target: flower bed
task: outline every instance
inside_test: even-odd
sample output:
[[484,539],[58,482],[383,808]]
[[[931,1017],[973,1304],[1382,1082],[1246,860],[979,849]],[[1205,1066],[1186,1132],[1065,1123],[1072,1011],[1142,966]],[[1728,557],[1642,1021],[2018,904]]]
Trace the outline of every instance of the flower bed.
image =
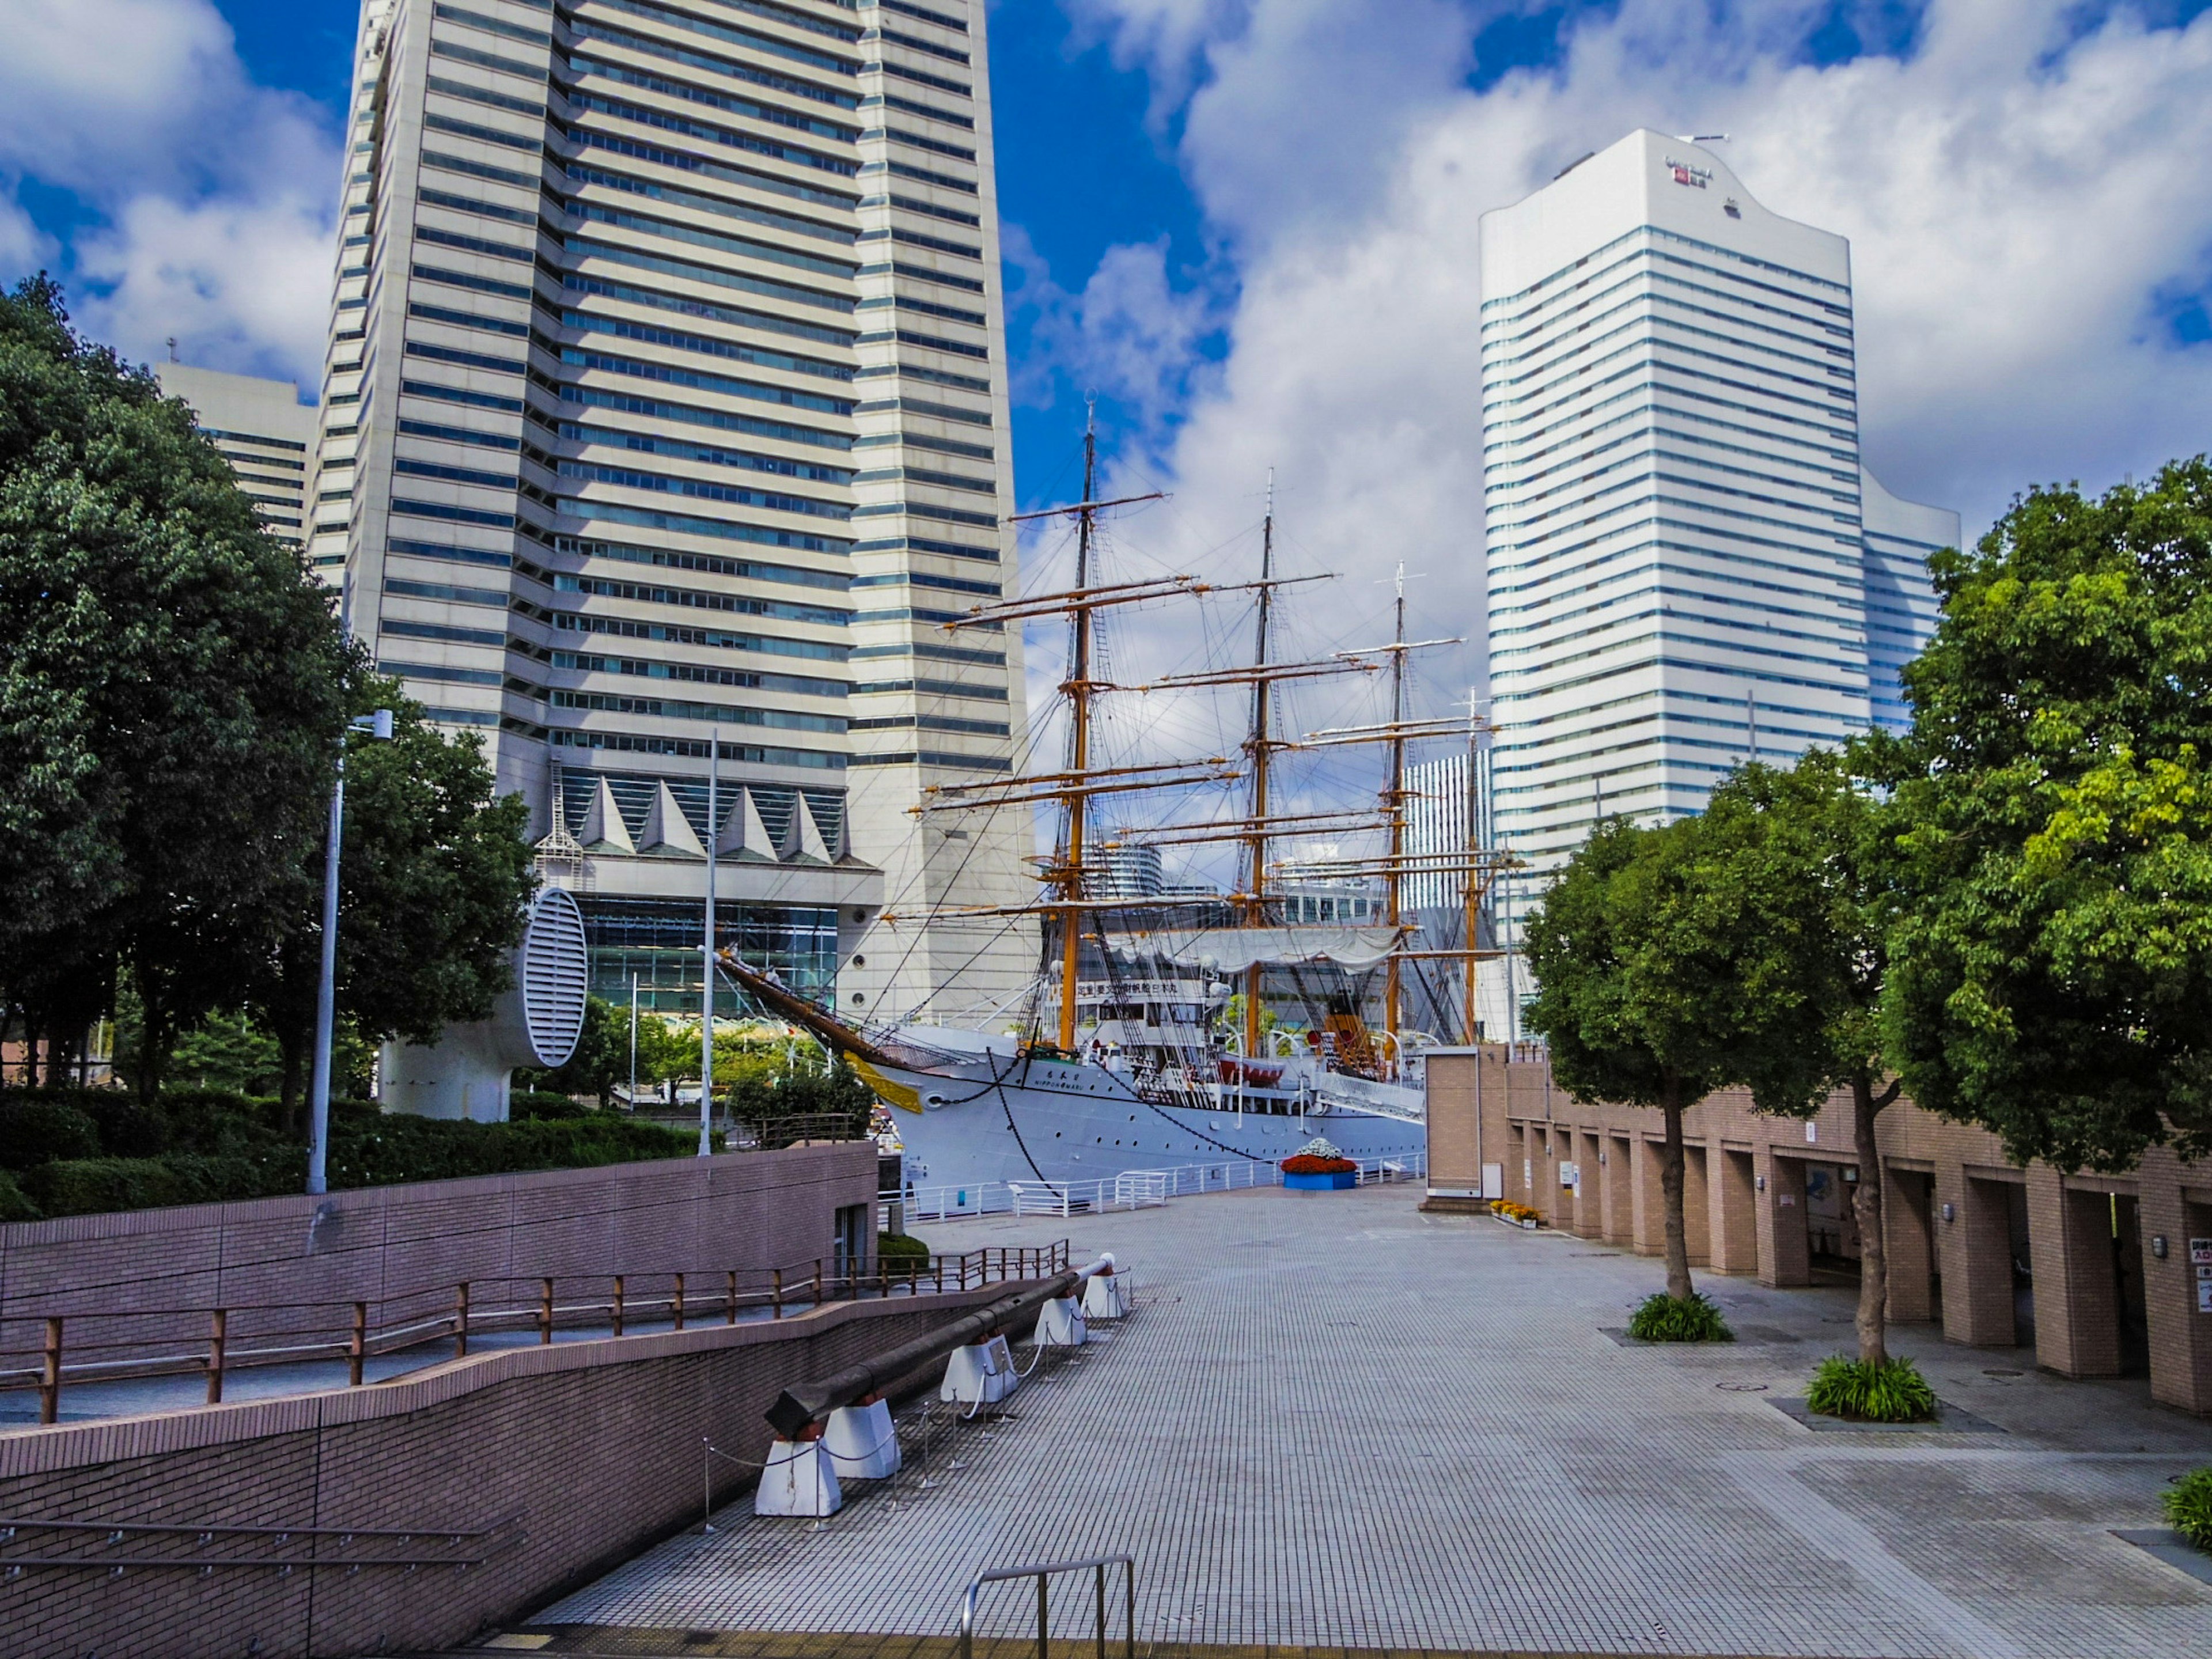
[[1489,1207],[1494,1218],[1507,1224],[1527,1230],[1535,1230],[1542,1225],[1540,1214],[1532,1208],[1503,1199],[1490,1200]]
[[1358,1166],[1353,1161],[1339,1157],[1316,1156],[1301,1153],[1283,1159],[1279,1166],[1285,1175],[1311,1176],[1347,1174],[1356,1174]]

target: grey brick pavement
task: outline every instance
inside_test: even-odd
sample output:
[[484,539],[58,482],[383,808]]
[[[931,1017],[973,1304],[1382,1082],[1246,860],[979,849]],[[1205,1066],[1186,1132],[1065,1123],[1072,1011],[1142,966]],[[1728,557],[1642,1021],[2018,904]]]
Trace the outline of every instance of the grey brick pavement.
[[[1766,1396],[1799,1394],[1815,1358],[1850,1343],[1849,1291],[1774,1291],[1716,1276],[1708,1288],[1768,1340],[1720,1351],[1621,1346],[1601,1333],[1659,1280],[1656,1263],[1566,1237],[1418,1213],[1413,1188],[1334,1194],[1259,1192],[1180,1200],[1164,1209],[1065,1222],[994,1220],[923,1230],[939,1248],[1048,1241],[1073,1229],[1084,1249],[1111,1249],[1133,1270],[1139,1310],[1106,1343],[1041,1369],[1006,1421],[939,1441],[934,1487],[870,1488],[818,1530],[731,1510],[543,1613],[534,1623],[744,1630],[946,1632],[969,1576],[988,1565],[1121,1551],[1139,1558],[1139,1633],[1160,1642],[1632,1653],[1878,1656],[2192,1656],[2212,1654],[2212,1589],[2112,1534],[2157,1524],[2156,1496],[2168,1474],[2212,1461],[2212,1427],[2152,1407],[2141,1383],[2073,1383],[2037,1375],[2027,1354],[1947,1347],[1925,1327],[1899,1335],[1947,1397],[2005,1433],[1816,1436],[1769,1406]],[[1019,1632],[1034,1605],[1011,1588],[992,1607],[991,1629]],[[1088,1597],[1070,1596],[1066,1632],[1088,1630]]]

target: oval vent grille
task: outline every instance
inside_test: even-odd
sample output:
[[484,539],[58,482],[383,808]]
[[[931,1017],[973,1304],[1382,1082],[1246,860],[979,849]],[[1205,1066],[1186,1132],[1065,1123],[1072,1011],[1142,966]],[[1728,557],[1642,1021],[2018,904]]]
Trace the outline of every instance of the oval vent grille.
[[549,887],[538,895],[528,921],[520,961],[520,994],[531,1044],[540,1065],[550,1069],[567,1063],[580,1036],[586,1013],[588,983],[588,959],[584,923],[579,908],[567,891]]

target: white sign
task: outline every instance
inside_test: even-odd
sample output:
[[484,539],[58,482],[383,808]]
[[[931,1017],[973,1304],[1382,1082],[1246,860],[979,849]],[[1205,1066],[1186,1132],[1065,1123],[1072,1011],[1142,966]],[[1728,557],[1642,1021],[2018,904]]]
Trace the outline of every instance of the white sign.
[[1481,1189],[1478,1196],[1486,1199],[1496,1199],[1504,1197],[1504,1165],[1500,1163],[1486,1163],[1482,1165],[1481,1176]]
[[1577,1188],[1579,1183],[1579,1164],[1575,1162],[1562,1161],[1559,1166],[1560,1186],[1564,1188]]
[[2201,1268],[2212,1266],[2212,1238],[2193,1237],[2189,1241],[2190,1251],[2190,1259],[2192,1264]]
[[1816,1121],[1808,1121],[1805,1125],[1806,1135],[1807,1143],[1818,1143],[1818,1126]]
[[2199,1313],[2212,1314],[2212,1276],[2199,1277],[2197,1283],[2197,1304]]

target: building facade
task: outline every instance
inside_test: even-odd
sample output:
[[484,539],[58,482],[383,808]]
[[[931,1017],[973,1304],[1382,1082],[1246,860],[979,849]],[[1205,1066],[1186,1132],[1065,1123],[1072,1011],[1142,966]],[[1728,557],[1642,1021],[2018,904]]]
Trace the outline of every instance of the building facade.
[[[1950,1342],[2007,1351],[2033,1347],[2035,1365],[2068,1377],[2146,1376],[2156,1401],[2212,1417],[2212,1171],[2159,1146],[2127,1172],[2098,1173],[2014,1164],[1988,1131],[1938,1118],[1905,1098],[1883,1109],[1877,1121],[1891,1322],[1936,1324]],[[1665,1129],[1657,1109],[1577,1102],[1555,1083],[1541,1047],[1493,1044],[1428,1055],[1429,1209],[1479,1209],[1486,1198],[1504,1198],[1538,1211],[1546,1224],[1649,1255],[1663,1254],[1665,1222],[1660,1169]],[[1684,1113],[1686,1243],[1692,1266],[1787,1287],[1855,1278],[1862,1253],[1852,1190],[1861,1176],[1849,1091],[1838,1093],[1809,1121],[1758,1113],[1743,1090],[1721,1090]]]
[[1024,725],[1018,630],[944,628],[1012,584],[1012,488],[983,9],[965,0],[863,6],[844,0],[366,0],[360,33],[310,554],[343,596],[349,628],[440,722],[483,738],[502,789],[529,799],[548,875],[575,889],[592,935],[594,989],[681,1012],[697,1008],[708,848],[716,851],[720,933],[791,982],[866,1019],[996,1000],[1033,969],[1036,945],[1006,919],[957,915],[1025,899],[1026,817],[916,820],[927,789],[1006,775]]
[[1528,199],[1483,218],[1482,332],[1485,475],[1497,832],[1540,884],[1607,814],[1660,823],[1700,811],[1713,786],[1749,756],[1775,763],[1905,718],[1896,671],[1925,644],[1936,617],[1924,560],[1960,537],[1957,515],[1893,498],[1861,466],[1850,259],[1845,239],[1768,212],[1709,149],[1644,130],[1572,167]]
[[311,404],[301,404],[295,383],[240,375],[172,362],[156,364],[156,377],[164,392],[191,405],[200,427],[234,467],[240,489],[254,501],[258,515],[275,537],[296,549],[303,546],[310,459],[316,440],[319,412]]

